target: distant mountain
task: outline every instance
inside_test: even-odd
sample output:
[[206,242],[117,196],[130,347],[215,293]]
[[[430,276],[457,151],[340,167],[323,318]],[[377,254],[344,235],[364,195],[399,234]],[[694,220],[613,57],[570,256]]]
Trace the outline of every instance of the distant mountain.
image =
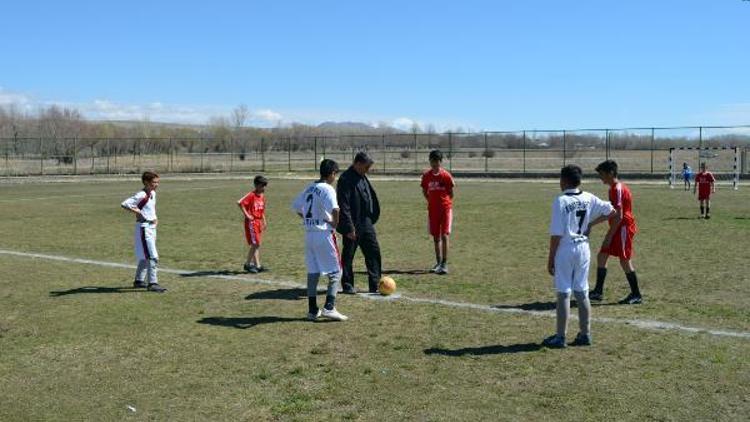
[[329,121],[321,123],[316,127],[320,129],[339,130],[346,129],[344,130],[363,131],[371,131],[375,129],[374,127],[364,123],[358,122],[338,122]]

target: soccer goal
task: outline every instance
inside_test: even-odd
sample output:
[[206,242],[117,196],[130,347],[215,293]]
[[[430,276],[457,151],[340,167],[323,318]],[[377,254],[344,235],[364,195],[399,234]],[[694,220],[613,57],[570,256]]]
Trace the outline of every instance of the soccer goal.
[[685,163],[692,171],[692,180],[699,171],[701,163],[706,163],[709,171],[713,174],[716,179],[716,187],[722,186],[729,187],[735,190],[739,188],[740,174],[740,152],[738,147],[680,147],[676,148],[670,148],[669,161],[669,186],[672,188],[683,183],[683,167]]

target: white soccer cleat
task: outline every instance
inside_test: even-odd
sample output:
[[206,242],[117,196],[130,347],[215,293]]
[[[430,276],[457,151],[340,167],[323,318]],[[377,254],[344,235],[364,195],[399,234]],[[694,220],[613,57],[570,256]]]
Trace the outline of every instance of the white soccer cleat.
[[310,321],[314,321],[318,319],[320,317],[322,312],[321,309],[318,309],[317,313],[308,313],[307,315],[307,319]]
[[334,308],[330,310],[328,310],[324,308],[322,311],[322,317],[338,321],[345,321],[349,319],[347,316],[340,313]]

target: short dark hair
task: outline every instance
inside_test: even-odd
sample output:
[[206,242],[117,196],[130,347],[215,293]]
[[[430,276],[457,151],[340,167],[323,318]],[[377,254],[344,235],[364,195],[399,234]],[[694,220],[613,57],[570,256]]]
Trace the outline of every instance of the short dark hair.
[[361,151],[356,154],[354,159],[354,163],[358,163],[373,164],[374,160],[365,152]]
[[618,176],[618,167],[617,163],[613,160],[606,160],[598,165],[595,169],[596,172],[601,173],[609,173],[614,176]]
[[561,180],[565,181],[566,183],[575,187],[578,187],[581,183],[583,172],[582,168],[579,166],[574,164],[570,164],[562,167],[560,174]]
[[151,182],[155,179],[160,177],[157,173],[149,171],[145,171],[142,175],[141,179],[143,183]]
[[436,150],[432,150],[429,154],[429,161],[442,161],[443,159],[443,153],[438,149],[434,149]]
[[268,184],[268,180],[265,176],[261,175],[256,175],[252,183],[256,186],[265,186]]
[[329,159],[323,159],[320,164],[319,170],[321,178],[326,178],[332,174],[339,172],[339,167],[337,163],[333,160]]

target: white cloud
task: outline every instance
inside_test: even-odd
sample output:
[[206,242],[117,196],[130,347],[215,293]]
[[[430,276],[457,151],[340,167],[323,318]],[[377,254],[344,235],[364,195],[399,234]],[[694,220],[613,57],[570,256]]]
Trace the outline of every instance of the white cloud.
[[279,113],[272,110],[266,109],[262,109],[260,110],[256,110],[251,112],[251,119],[254,121],[259,121],[269,123],[274,123],[279,122],[284,120],[282,114]]

